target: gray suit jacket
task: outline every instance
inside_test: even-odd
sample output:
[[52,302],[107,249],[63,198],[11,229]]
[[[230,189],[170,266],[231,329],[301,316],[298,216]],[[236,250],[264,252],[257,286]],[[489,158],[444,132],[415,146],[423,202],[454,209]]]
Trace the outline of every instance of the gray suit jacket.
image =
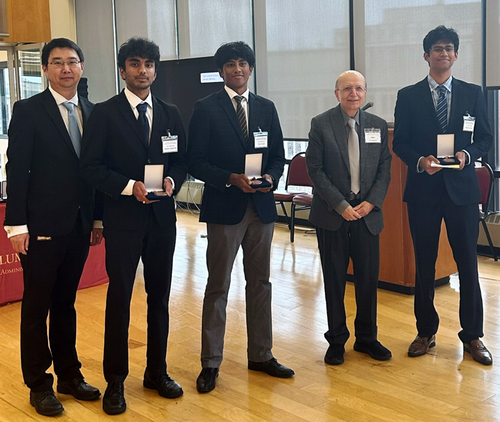
[[[345,220],[341,214],[348,204],[345,202],[350,193],[350,172],[346,130],[340,105],[312,118],[306,157],[308,172],[314,186],[314,193],[311,212],[309,219],[315,226],[334,231],[338,230]],[[368,201],[376,206],[364,219],[370,232],[375,235],[380,233],[383,228],[382,204],[387,192],[390,180],[391,154],[388,147],[388,134],[387,123],[382,119],[374,115],[360,110],[359,120],[360,126],[360,201]],[[365,129],[378,128],[381,133],[381,143],[365,143]]]

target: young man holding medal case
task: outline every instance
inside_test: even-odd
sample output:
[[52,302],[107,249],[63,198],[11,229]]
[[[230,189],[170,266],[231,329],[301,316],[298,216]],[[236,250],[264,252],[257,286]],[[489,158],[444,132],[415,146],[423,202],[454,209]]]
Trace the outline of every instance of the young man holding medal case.
[[[465,352],[470,353],[473,359],[484,365],[492,365],[492,356],[480,339],[483,335],[483,308],[477,268],[478,206],[481,196],[474,165],[474,161],[488,153],[493,141],[487,116],[486,103],[480,87],[451,77],[451,69],[458,56],[459,40],[458,35],[453,29],[439,26],[427,34],[423,41],[424,59],[429,65],[429,75],[421,81],[399,91],[395,110],[394,151],[408,166],[406,186],[403,200],[407,202],[409,222],[415,251],[416,276],[414,309],[418,334],[407,351],[410,358],[425,355],[436,343],[436,334],[439,324],[439,317],[433,303],[434,295],[435,269],[442,219],[446,224],[448,237],[458,269],[460,284],[460,322],[462,329],[458,334]],[[447,137],[453,140],[452,154],[459,160],[458,169],[440,167],[438,156],[442,141]]]
[[[272,353],[272,328],[270,268],[270,249],[277,215],[273,192],[276,188],[284,167],[283,137],[276,109],[273,102],[249,92],[247,85],[255,64],[255,57],[251,48],[242,41],[221,45],[214,57],[219,73],[225,84],[223,89],[199,101],[195,105],[189,128],[188,157],[189,174],[205,182],[200,221],[207,223],[208,242],[207,251],[208,278],[203,305],[202,328],[201,372],[197,380],[197,388],[200,393],[206,393],[214,389],[222,360],[226,318],[226,308],[233,264],[240,246],[243,250],[246,285],[246,305],[248,348],[248,369],[261,371],[275,377],[288,378],[295,374],[292,370],[278,363]],[[254,186],[255,178],[268,183],[267,187]]]
[[[169,313],[168,308],[176,234],[176,218],[173,194],[181,187],[186,175],[185,150],[185,133],[177,106],[165,103],[151,94],[150,87],[155,79],[160,57],[158,46],[144,38],[132,38],[121,46],[118,55],[118,66],[126,87],[121,93],[95,107],[85,132],[82,154],[82,174],[89,184],[105,193],[103,225],[106,250],[106,267],[109,277],[106,310],[104,355],[104,373],[108,386],[103,398],[103,409],[108,415],[125,412],[124,381],[128,374],[128,331],[130,316],[130,302],[139,259],[143,260],[145,289],[148,295],[148,314],[147,361],[143,384],[148,388],[155,389],[162,397],[175,398],[183,394],[182,387],[168,376],[166,362],[167,339],[169,330]],[[149,175],[156,174],[159,167],[160,173],[155,182],[156,189],[163,189],[164,193],[161,200],[152,200],[144,182]]]

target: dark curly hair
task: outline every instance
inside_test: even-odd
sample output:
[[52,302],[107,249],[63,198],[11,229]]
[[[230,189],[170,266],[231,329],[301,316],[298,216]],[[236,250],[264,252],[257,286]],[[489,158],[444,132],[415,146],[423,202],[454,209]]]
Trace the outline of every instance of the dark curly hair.
[[160,55],[159,46],[153,42],[145,38],[139,37],[132,37],[120,46],[118,54],[118,67],[125,70],[125,62],[127,58],[134,57],[139,57],[155,61],[155,69],[159,69],[160,59]]

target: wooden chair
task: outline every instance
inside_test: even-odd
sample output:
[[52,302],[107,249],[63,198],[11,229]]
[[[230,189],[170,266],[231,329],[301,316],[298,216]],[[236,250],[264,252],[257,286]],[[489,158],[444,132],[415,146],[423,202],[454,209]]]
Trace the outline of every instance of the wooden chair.
[[491,213],[489,210],[489,206],[491,195],[493,191],[494,174],[490,166],[486,162],[480,161],[482,167],[477,167],[475,168],[478,179],[481,192],[481,198],[479,216],[479,221],[481,222],[493,256],[495,261],[498,260],[487,225],[486,220]]

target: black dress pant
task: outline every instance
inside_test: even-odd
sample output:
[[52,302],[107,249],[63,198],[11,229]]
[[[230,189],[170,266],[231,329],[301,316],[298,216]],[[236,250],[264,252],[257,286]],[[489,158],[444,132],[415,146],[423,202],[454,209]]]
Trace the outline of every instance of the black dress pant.
[[[74,305],[79,281],[88,255],[90,240],[90,233],[83,234],[79,217],[73,231],[65,236],[52,237],[51,240],[38,240],[37,236],[31,236],[27,255],[19,254],[24,274],[24,290],[21,311],[21,364],[25,383],[32,391],[44,391],[51,388],[53,383],[53,375],[45,372],[53,362],[55,372],[60,380],[68,380],[82,376],[80,372],[81,364],[76,353],[76,311]],[[47,337],[47,318],[49,314],[49,328]]]
[[138,263],[141,256],[144,266],[144,279],[147,296],[147,369],[153,378],[166,373],[166,356],[169,327],[169,300],[171,285],[173,257],[175,245],[176,231],[175,221],[169,222],[166,227],[159,227],[151,206],[148,223],[146,230],[123,230],[112,228],[105,228],[104,233],[106,249],[106,267],[109,278],[106,307],[104,357],[104,375],[107,382],[118,381],[123,382],[128,374],[128,334],[130,319],[130,304]]
[[345,221],[337,231],[327,230],[317,227],[316,230],[323,272],[328,322],[328,330],[324,336],[330,344],[345,344],[350,335],[346,323],[346,315],[344,301],[345,289],[349,259],[351,257],[353,265],[356,305],[355,332],[356,340],[362,343],[368,343],[377,339],[377,326],[376,322],[377,308],[377,290],[379,270],[379,236],[370,233],[363,219],[353,221]]
[[460,340],[466,343],[483,336],[483,310],[482,299],[478,276],[477,255],[477,241],[479,228],[478,215],[478,204],[459,206],[453,203],[445,191],[437,203],[429,206],[412,203],[408,203],[409,222],[415,251],[416,273],[414,310],[417,324],[418,335],[422,337],[428,337],[433,335],[437,332],[439,324],[439,317],[434,305],[435,275],[435,266],[438,253],[441,225],[443,218],[446,225],[449,242],[453,252],[453,256],[458,268],[460,285],[460,301],[459,316],[462,329],[459,333]]

